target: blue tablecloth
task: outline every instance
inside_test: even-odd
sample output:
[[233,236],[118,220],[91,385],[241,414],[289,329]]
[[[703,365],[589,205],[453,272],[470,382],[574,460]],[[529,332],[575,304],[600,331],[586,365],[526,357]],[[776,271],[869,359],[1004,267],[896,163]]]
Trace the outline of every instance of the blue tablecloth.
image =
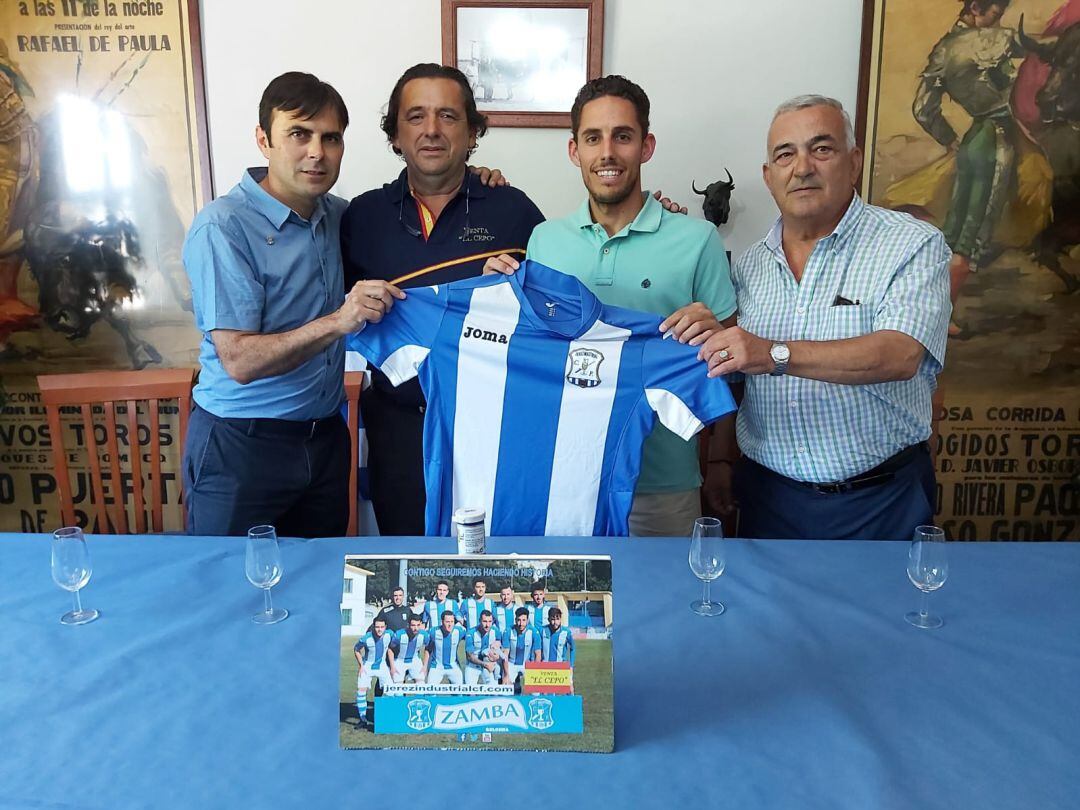
[[616,751],[615,755],[506,752],[343,751],[338,748],[338,651],[343,554],[347,553],[452,553],[448,540],[361,539],[282,542],[286,573],[273,596],[292,613],[283,624],[260,628],[249,621],[263,598],[243,577],[243,539],[90,537],[94,573],[83,600],[103,613],[98,622],[73,629],[57,622],[71,599],[51,582],[47,536],[0,534],[0,806],[45,808],[456,807],[509,806],[637,808],[643,807],[1014,808],[1076,808],[1080,796],[1080,544],[950,544],[951,578],[931,602],[947,619],[940,631],[917,631],[901,618],[918,600],[905,574],[906,543],[729,541],[728,568],[713,590],[729,609],[721,618],[697,618],[686,605],[701,592],[686,563],[687,540],[488,540],[490,552],[609,553],[614,557]]

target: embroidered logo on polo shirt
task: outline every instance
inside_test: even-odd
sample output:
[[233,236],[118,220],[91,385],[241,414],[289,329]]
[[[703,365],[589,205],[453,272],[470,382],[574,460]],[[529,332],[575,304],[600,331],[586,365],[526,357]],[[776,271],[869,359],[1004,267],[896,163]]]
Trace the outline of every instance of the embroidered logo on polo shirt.
[[462,228],[462,233],[459,237],[459,241],[466,242],[487,242],[494,241],[495,237],[484,227],[470,227],[466,226]]
[[645,289],[647,289],[651,287],[651,281],[647,278],[641,282],[641,287]]

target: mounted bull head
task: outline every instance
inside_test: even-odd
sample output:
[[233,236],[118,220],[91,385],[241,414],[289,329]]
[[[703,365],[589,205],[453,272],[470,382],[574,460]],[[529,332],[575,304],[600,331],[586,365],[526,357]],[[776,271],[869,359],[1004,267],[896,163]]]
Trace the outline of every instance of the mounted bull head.
[[692,188],[695,193],[704,196],[703,211],[705,218],[717,226],[725,224],[729,218],[730,210],[730,197],[735,185],[729,171],[725,170],[727,177],[727,181],[716,181],[708,185],[704,191],[698,190],[696,186],[696,182],[692,183]]

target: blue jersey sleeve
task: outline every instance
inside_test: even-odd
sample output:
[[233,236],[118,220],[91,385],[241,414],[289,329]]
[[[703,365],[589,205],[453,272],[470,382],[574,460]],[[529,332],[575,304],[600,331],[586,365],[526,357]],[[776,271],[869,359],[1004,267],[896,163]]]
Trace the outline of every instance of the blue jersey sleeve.
[[358,352],[372,364],[382,370],[395,386],[415,377],[420,366],[426,358],[434,342],[446,310],[447,292],[445,287],[422,287],[408,290],[406,300],[397,300],[379,323],[369,323],[346,339],[346,349]]
[[707,364],[697,359],[698,348],[659,336],[648,339],[644,348],[642,366],[643,384],[648,402],[664,426],[687,442],[705,426],[736,409],[736,405],[724,379],[707,377]]
[[574,667],[576,650],[574,643],[572,632],[568,630],[567,633],[567,646],[568,654],[567,659],[571,666]]

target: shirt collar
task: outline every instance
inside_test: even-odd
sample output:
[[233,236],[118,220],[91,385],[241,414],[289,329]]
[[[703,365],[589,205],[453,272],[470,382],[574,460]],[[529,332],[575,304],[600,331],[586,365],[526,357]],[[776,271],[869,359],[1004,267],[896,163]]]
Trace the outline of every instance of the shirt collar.
[[269,171],[266,167],[251,167],[244,172],[240,185],[250,204],[273,224],[276,229],[280,231],[290,216],[295,216],[297,220],[314,226],[318,224],[325,214],[325,204],[322,196],[317,198],[311,217],[306,221],[286,205],[269,194],[260,184]]
[[[845,213],[832,232],[821,240],[829,242],[834,249],[839,249],[854,231],[855,226],[858,222],[865,207],[859,195],[855,193]],[[773,253],[782,250],[783,221],[782,216],[777,218],[766,236],[764,241],[765,247]]]
[[[644,205],[635,218],[624,230],[643,232],[654,232],[658,230],[661,223],[663,208],[650,192],[644,191]],[[592,216],[589,200],[587,198],[570,218],[573,223],[580,228],[590,228],[596,223]]]
[[[463,196],[466,192],[473,199],[486,197],[487,187],[479,182],[479,178],[467,168],[464,180],[456,195]],[[407,168],[402,170],[397,178],[386,186],[390,201],[394,204],[400,204],[404,196],[407,192],[411,195],[408,181]]]

